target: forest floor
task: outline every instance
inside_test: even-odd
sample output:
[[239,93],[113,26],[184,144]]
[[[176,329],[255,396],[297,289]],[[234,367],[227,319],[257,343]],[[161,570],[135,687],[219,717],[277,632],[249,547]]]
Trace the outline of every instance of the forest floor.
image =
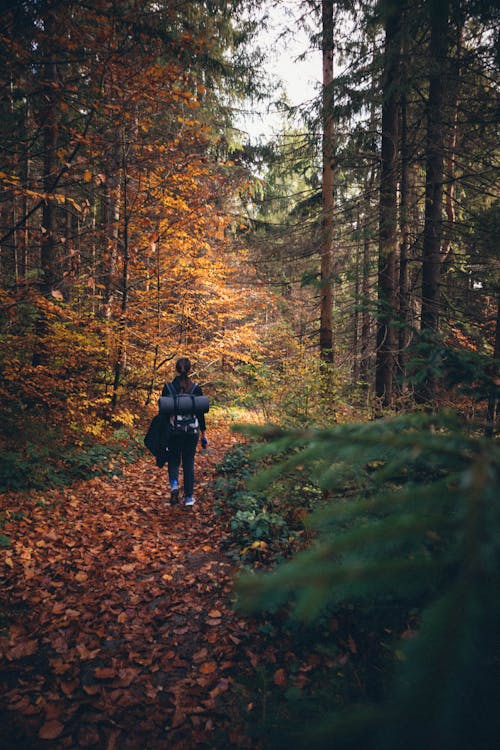
[[169,506],[166,469],[157,469],[151,455],[124,469],[123,475],[91,479],[66,488],[0,495],[0,511],[4,520],[2,532],[11,542],[1,550],[3,561],[3,600],[0,606],[0,746],[2,750],[95,748],[105,750],[188,750],[195,748],[255,747],[245,736],[245,713],[251,710],[239,685],[241,675],[257,670],[259,660],[265,658],[255,626],[232,609],[232,585],[236,566],[222,550],[225,528],[213,508],[214,467],[238,439],[225,428],[211,430],[209,453],[197,455],[197,503],[191,508]]

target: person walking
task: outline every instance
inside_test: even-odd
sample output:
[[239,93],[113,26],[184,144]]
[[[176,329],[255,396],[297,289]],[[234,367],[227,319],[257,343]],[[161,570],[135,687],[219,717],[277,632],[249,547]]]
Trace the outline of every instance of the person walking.
[[[206,448],[208,444],[205,417],[203,413],[197,413],[190,415],[174,415],[170,418],[168,444],[168,470],[170,485],[170,505],[176,505],[179,501],[179,470],[182,461],[184,488],[184,505],[191,506],[195,504],[194,489],[194,482],[195,478],[194,467],[196,448],[201,435],[201,448]],[[190,379],[191,363],[188,358],[184,357],[177,360],[176,365],[176,375],[171,383],[166,383],[162,392],[162,396],[175,396],[181,394],[189,394],[193,396],[203,396],[201,387]]]

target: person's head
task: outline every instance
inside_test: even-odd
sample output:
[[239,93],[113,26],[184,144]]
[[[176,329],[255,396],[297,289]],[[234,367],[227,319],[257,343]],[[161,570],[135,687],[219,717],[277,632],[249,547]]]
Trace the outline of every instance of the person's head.
[[191,363],[189,359],[185,357],[178,359],[176,363],[176,371],[181,377],[187,378],[191,369]]
[[178,359],[176,363],[176,371],[179,377],[182,391],[188,391],[192,386],[191,379],[190,381],[189,375],[191,368],[191,361],[187,358],[183,357]]

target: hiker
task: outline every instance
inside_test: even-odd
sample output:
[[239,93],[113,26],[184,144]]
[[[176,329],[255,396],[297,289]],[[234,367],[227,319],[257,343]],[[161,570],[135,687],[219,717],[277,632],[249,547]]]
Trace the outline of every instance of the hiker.
[[[196,449],[200,435],[202,448],[206,448],[208,444],[204,414],[202,412],[188,415],[174,415],[170,417],[167,460],[170,485],[170,505],[176,505],[179,500],[179,468],[182,460],[184,484],[184,505],[191,506],[195,503],[194,490],[194,464]],[[191,361],[184,357],[177,360],[176,367],[176,375],[171,383],[166,383],[162,392],[162,397],[175,396],[183,393],[195,396],[202,396],[202,390],[200,386],[192,381],[189,375],[191,368]]]

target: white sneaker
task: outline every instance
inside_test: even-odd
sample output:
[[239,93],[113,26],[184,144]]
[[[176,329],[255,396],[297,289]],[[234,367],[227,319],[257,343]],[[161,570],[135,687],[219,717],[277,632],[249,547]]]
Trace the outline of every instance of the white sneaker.
[[184,504],[186,506],[190,506],[194,505],[196,501],[194,497],[192,496],[185,497]]

